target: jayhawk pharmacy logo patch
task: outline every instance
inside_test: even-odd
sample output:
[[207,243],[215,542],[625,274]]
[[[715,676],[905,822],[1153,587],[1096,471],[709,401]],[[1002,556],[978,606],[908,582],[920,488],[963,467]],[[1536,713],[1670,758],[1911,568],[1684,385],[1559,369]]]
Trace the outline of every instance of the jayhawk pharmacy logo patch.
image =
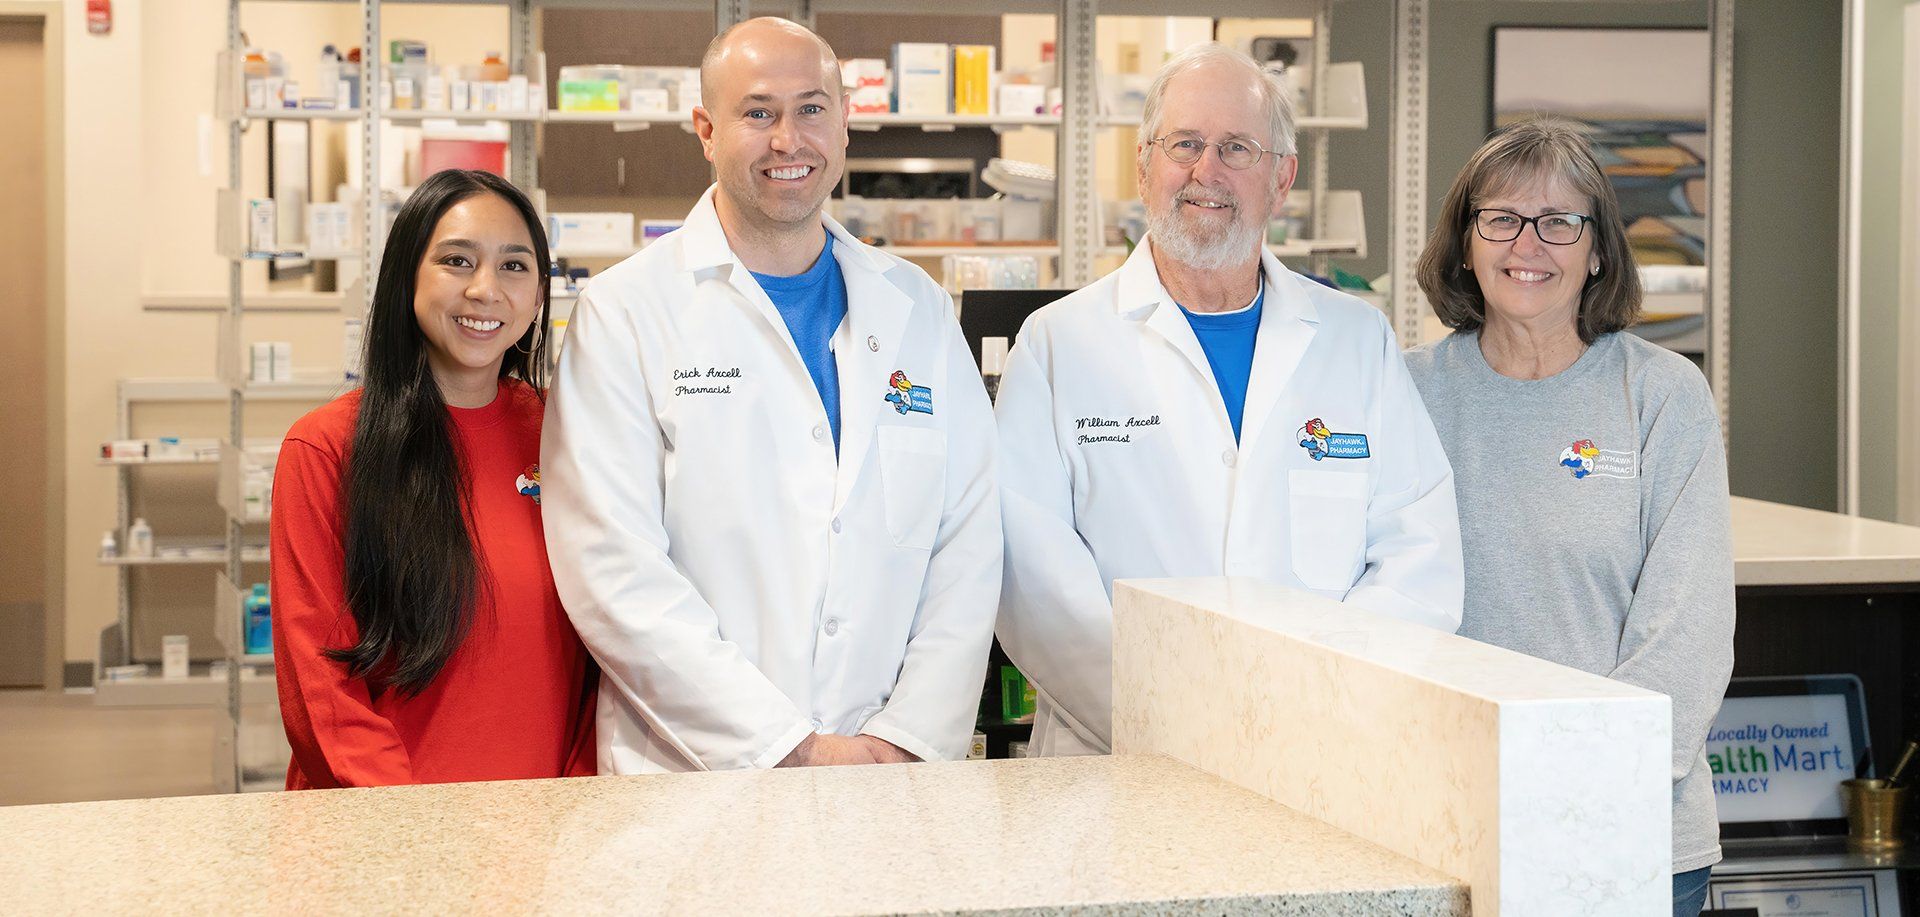
[[527,467],[517,478],[515,484],[516,491],[520,494],[529,497],[537,504],[541,502],[540,471],[537,463]]
[[1583,439],[1573,443],[1560,453],[1559,464],[1569,469],[1575,479],[1584,479],[1588,477],[1603,477],[1629,479],[1637,477],[1637,452],[1627,452],[1599,449],[1591,439]]
[[903,371],[897,370],[891,374],[885,400],[893,405],[898,413],[903,415],[911,412],[933,414],[931,391],[929,387],[914,385]]
[[1363,434],[1343,433],[1332,432],[1321,418],[1312,418],[1296,431],[1298,442],[1316,462],[1327,458],[1346,459],[1365,459],[1370,457],[1367,437]]

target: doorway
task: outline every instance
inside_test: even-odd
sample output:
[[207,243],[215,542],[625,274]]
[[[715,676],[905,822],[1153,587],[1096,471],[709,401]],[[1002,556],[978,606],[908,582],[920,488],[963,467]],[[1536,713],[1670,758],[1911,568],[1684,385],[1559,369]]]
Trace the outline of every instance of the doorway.
[[47,577],[50,543],[48,521],[50,484],[47,464],[37,458],[47,454],[49,406],[47,245],[46,78],[45,20],[40,17],[0,17],[0,84],[10,88],[0,95],[0,124],[8,124],[9,142],[0,145],[0,200],[7,200],[10,217],[0,221],[0,251],[8,252],[14,268],[0,273],[0,310],[9,332],[0,336],[0,365],[9,368],[11,394],[0,402],[0,429],[7,432],[9,450],[28,459],[9,463],[6,486],[0,488],[0,557],[7,558],[9,573],[0,580],[0,687],[40,687],[45,677],[49,602]]

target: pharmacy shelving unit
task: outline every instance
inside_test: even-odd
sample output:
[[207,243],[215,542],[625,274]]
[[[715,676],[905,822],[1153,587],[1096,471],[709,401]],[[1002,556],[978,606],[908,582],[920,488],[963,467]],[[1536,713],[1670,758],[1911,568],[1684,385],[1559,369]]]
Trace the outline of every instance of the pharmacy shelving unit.
[[321,403],[348,387],[340,377],[277,382],[251,381],[247,374],[243,273],[246,262],[289,256],[286,251],[252,252],[246,238],[243,136],[252,124],[276,120],[358,122],[359,244],[357,250],[296,252],[295,257],[360,261],[360,278],[339,302],[343,316],[366,314],[385,220],[380,186],[379,4],[361,1],[363,58],[359,72],[365,105],[359,110],[246,109],[242,105],[242,0],[228,0],[226,46],[217,87],[217,109],[227,128],[228,165],[225,186],[219,192],[216,246],[229,263],[227,309],[220,317],[215,379],[193,381],[195,395],[227,405],[227,431],[218,448],[216,498],[225,518],[224,551],[211,582],[214,629],[225,656],[224,727],[216,732],[215,785],[229,792],[281,787],[284,773],[247,766],[263,756],[248,753],[250,742],[281,742],[277,717],[256,712],[275,700],[271,653],[248,653],[244,634],[245,566],[267,561],[267,547],[250,542],[248,531],[268,521],[265,508],[244,498],[244,481],[251,461],[245,434],[248,403],[267,400]]
[[[98,706],[211,706],[234,715],[227,727],[217,730],[214,762],[216,785],[229,790],[240,785],[239,732],[249,721],[245,711],[270,708],[276,699],[270,654],[245,654],[233,564],[258,572],[269,558],[265,542],[228,530],[203,534],[157,533],[152,556],[117,555],[98,559],[115,574],[117,617],[101,634],[94,699]],[[222,662],[205,669],[196,666],[185,679],[167,679],[156,674],[133,677],[107,677],[107,669],[136,661],[133,639],[137,609],[133,586],[136,570],[200,568],[212,573],[214,629],[222,651]],[[146,494],[159,485],[145,469],[199,467],[217,478],[221,505],[242,505],[231,460],[246,453],[227,447],[228,438],[183,441],[179,455],[97,460],[99,465],[114,470],[118,531],[124,534],[132,518],[135,488]],[[138,413],[150,407],[192,405],[218,408],[229,406],[236,388],[219,378],[147,378],[121,380],[117,387],[116,440],[139,439]],[[318,403],[341,391],[340,383],[318,382],[242,384],[239,395],[246,402]],[[254,742],[273,741],[278,720],[251,724]],[[279,785],[281,774],[257,773],[248,782],[256,788]],[[242,525],[264,521],[263,514],[238,513]],[[272,444],[243,440],[250,449]]]
[[[768,11],[809,18],[816,12],[1056,12],[1061,71],[1066,92],[1063,115],[855,114],[848,119],[855,132],[911,127],[935,134],[968,127],[1000,131],[1035,128],[1058,130],[1059,222],[1051,245],[899,246],[895,253],[914,259],[949,255],[1028,255],[1057,258],[1061,283],[1077,286],[1092,281],[1101,260],[1125,252],[1107,244],[1107,231],[1099,210],[1092,139],[1096,131],[1136,129],[1137,116],[1102,114],[1094,91],[1093,23],[1101,11],[1095,0],[1069,0],[1027,8],[1013,0],[978,0],[957,5],[920,0],[881,4],[866,0],[816,0],[791,9],[779,4]],[[1359,191],[1330,191],[1326,186],[1327,137],[1332,131],[1364,129],[1369,124],[1362,63],[1326,60],[1327,41],[1315,41],[1313,113],[1298,119],[1300,142],[1309,164],[1293,199],[1308,203],[1311,230],[1306,237],[1272,247],[1279,257],[1310,259],[1315,271],[1325,274],[1329,256],[1367,254]],[[418,123],[435,119],[466,123],[494,121],[509,125],[511,178],[543,203],[538,187],[538,124],[603,124],[622,130],[674,127],[691,131],[689,116],[679,112],[472,112],[378,109],[377,93],[366,92],[359,110],[252,109],[239,113],[244,119],[360,121],[363,136],[376,136],[375,121]],[[539,7],[630,9],[705,9],[705,4],[667,0],[467,0],[472,3],[508,7],[511,67],[522,73],[537,54],[533,11]],[[1330,29],[1332,0],[1282,0],[1234,6],[1234,0],[1213,0],[1223,8],[1199,14],[1313,17],[1318,36]],[[722,1],[714,5],[716,30],[749,14],[744,4]],[[556,257],[605,260],[626,257],[637,248],[599,251],[555,250]],[[377,38],[380,1],[361,0],[367,34]],[[363,61],[362,85],[377,85],[377,62]],[[1145,8],[1120,10],[1130,14],[1165,15]],[[377,209],[377,200],[369,199],[362,206]]]
[[[909,2],[878,5],[868,0],[817,0],[792,11],[806,21],[812,13],[825,12],[1055,12],[1058,25],[1057,45],[1066,89],[1062,115],[919,115],[854,113],[848,120],[854,131],[876,131],[886,128],[916,128],[931,134],[966,128],[988,128],[997,132],[1026,128],[1057,129],[1058,221],[1055,240],[1047,244],[897,245],[889,250],[908,258],[977,255],[1026,255],[1056,259],[1061,285],[1078,287],[1094,279],[1100,260],[1125,255],[1125,248],[1107,244],[1106,220],[1100,215],[1092,138],[1099,130],[1138,128],[1138,116],[1101,114],[1093,88],[1094,54],[1093,31],[1098,9],[1093,0],[1064,0],[1059,6],[1016,9],[1013,2],[921,3]],[[1270,247],[1278,257],[1311,260],[1314,271],[1325,274],[1329,256],[1367,254],[1367,239],[1359,191],[1330,191],[1327,187],[1328,136],[1332,131],[1366,129],[1368,122],[1364,71],[1361,62],[1330,63],[1326,58],[1327,41],[1315,41],[1313,113],[1297,120],[1301,142],[1310,152],[1306,186],[1296,191],[1293,199],[1307,204],[1312,220],[1309,235]],[[537,118],[546,123],[602,123],[633,130],[668,125],[691,130],[687,114],[667,113],[547,111]],[[1314,17],[1317,36],[1330,27],[1332,0],[1282,0],[1278,9],[1268,4],[1221,11],[1225,15]],[[610,259],[631,254],[636,248],[613,251],[555,251],[557,257]],[[716,15],[719,28],[728,21],[724,10]],[[1142,15],[1164,15],[1164,11],[1141,10]]]
[[[755,11],[788,15],[807,23],[819,11],[877,13],[926,11],[953,14],[1048,13],[1056,15],[1059,62],[1065,99],[1064,116],[944,116],[930,119],[893,115],[855,116],[854,127],[867,131],[895,125],[939,132],[963,126],[1056,128],[1058,132],[1060,283],[1077,287],[1093,280],[1101,257],[1108,254],[1093,175],[1096,131],[1134,126],[1130,118],[1098,115],[1094,34],[1098,14],[1165,16],[1165,6],[1140,0],[782,0]],[[1403,344],[1422,341],[1427,310],[1413,276],[1427,228],[1428,29],[1436,2],[1443,9],[1450,0],[1394,0],[1388,122],[1391,170],[1385,181],[1389,284],[1384,303]],[[1297,191],[1320,200],[1327,192],[1329,132],[1363,129],[1370,123],[1364,93],[1366,80],[1358,62],[1330,63],[1328,40],[1313,41],[1313,114],[1300,119],[1300,147],[1307,164]],[[1728,290],[1731,214],[1730,142],[1711,143],[1709,247],[1712,282],[1699,300],[1706,327],[1705,363],[1725,429],[1730,381],[1730,299]],[[1357,214],[1327,198],[1330,207],[1312,209],[1309,236],[1282,248],[1282,256],[1311,258],[1314,271],[1324,274],[1328,255],[1366,255],[1366,231]],[[705,9],[697,0],[464,0],[471,3],[509,7],[513,63],[518,72],[535,51],[534,6],[617,9]],[[1718,140],[1732,137],[1732,36],[1735,0],[1708,0],[1708,21],[1712,42],[1712,94],[1709,134]],[[1183,13],[1212,16],[1313,18],[1315,36],[1330,36],[1336,0],[1209,0]],[[546,112],[538,120],[606,123],[628,127],[656,124],[687,127],[684,115]],[[525,188],[537,188],[536,133],[517,121],[513,135],[514,180]],[[745,0],[718,0],[714,5],[716,30],[749,16]],[[356,0],[377,9],[379,0]]]
[[[117,618],[102,634],[99,669],[133,663],[134,608],[131,572],[141,567],[222,566],[229,559],[225,532],[198,536],[164,532],[156,536],[153,557],[130,557],[124,544],[117,556],[99,558],[99,563],[115,569]],[[117,386],[115,440],[136,439],[136,414],[149,405],[224,404],[228,398],[228,387],[214,379],[136,379],[121,380]],[[146,468],[196,466],[219,469],[226,454],[216,439],[183,442],[181,455],[96,460],[98,465],[114,469],[116,496],[116,532],[124,534],[132,521],[135,480]],[[249,386],[248,397],[255,400],[314,401],[328,396],[320,385],[285,384],[278,386]],[[137,680],[114,683],[115,704],[142,703]],[[242,561],[251,565],[266,561],[265,545],[251,543],[242,545]],[[170,706],[170,691],[155,691],[151,703]],[[99,671],[95,673],[96,686],[102,683]]]
[[[1155,16],[1167,13],[1151,3],[1120,1],[1103,6],[1096,0],[1061,0],[1056,16],[1058,61],[1063,101],[1057,144],[1059,272],[1060,286],[1078,288],[1097,278],[1099,262],[1124,252],[1108,245],[1094,160],[1099,130],[1137,130],[1138,117],[1100,114],[1095,37],[1098,16],[1103,13]],[[1359,191],[1329,191],[1325,164],[1329,131],[1364,129],[1368,122],[1363,68],[1359,62],[1332,64],[1327,57],[1332,0],[1212,0],[1184,13],[1191,15],[1314,18],[1313,103],[1311,113],[1296,122],[1302,142],[1310,147],[1308,186],[1299,193],[1309,205],[1312,221],[1308,235],[1272,248],[1281,257],[1311,259],[1315,270],[1324,274],[1329,255],[1365,255],[1366,239]]]

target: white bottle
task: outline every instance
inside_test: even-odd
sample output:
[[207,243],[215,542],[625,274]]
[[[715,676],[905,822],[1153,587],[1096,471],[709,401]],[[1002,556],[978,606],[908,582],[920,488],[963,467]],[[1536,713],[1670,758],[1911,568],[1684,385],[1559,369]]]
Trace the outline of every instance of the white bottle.
[[110,530],[104,533],[100,545],[100,557],[104,559],[110,559],[118,557],[118,543],[114,532]]
[[449,90],[447,81],[438,68],[432,68],[425,80],[421,108],[438,112],[449,110]]
[[163,653],[162,670],[162,678],[169,680],[177,680],[189,677],[190,671],[190,650],[189,637],[185,635],[165,635],[162,642]]
[[128,557],[151,558],[154,553],[153,531],[144,518],[137,518],[128,530]]

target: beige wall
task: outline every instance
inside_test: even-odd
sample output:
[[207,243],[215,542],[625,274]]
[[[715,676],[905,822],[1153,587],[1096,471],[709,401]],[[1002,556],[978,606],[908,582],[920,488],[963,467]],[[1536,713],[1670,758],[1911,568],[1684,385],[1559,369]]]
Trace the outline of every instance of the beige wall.
[[113,378],[171,348],[142,346],[155,324],[141,319],[138,304],[142,225],[129,211],[138,206],[142,195],[140,96],[142,4],[117,3],[113,33],[101,37],[86,33],[84,0],[67,0],[64,11],[63,101],[66,114],[65,161],[65,281],[66,511],[66,659],[83,660],[95,657],[98,630],[114,616],[110,574],[91,562],[101,531],[114,522],[110,472],[94,467],[89,457],[103,435],[110,433],[115,408]]
[[[162,5],[129,0],[116,3],[113,33],[98,37],[85,32],[85,0],[64,0],[62,77],[65,120],[65,329],[64,654],[68,660],[92,660],[100,633],[116,616],[113,571],[93,561],[101,533],[115,524],[114,472],[93,464],[98,444],[115,430],[117,379],[129,377],[211,377],[217,322],[212,315],[144,311],[142,294],[224,294],[227,264],[214,253],[214,199],[227,171],[225,126],[214,123],[208,131],[208,170],[201,170],[202,119],[213,113],[214,55],[224,45],[226,4],[213,0],[172,0]],[[358,10],[346,4],[246,4],[242,23],[252,41],[285,54],[295,78],[307,78],[322,43],[358,44]],[[404,5],[387,11],[384,35],[426,40],[440,62],[477,62],[485,50],[505,50],[508,23],[504,9],[451,5]],[[249,316],[247,339],[291,340],[300,370],[339,370],[339,316]],[[256,125],[245,138],[247,189],[264,189],[264,131]],[[225,430],[222,411],[180,415],[181,432],[212,436]],[[266,289],[264,265],[248,265],[248,289]]]

